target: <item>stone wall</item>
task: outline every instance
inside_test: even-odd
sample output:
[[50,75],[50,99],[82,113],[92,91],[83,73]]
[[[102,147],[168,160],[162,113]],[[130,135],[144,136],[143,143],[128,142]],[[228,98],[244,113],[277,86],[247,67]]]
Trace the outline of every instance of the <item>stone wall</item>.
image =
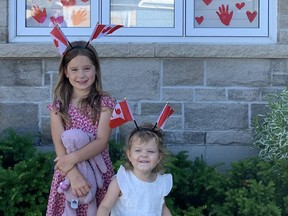
[[[104,87],[115,98],[120,100],[126,97],[138,123],[149,121],[156,121],[164,105],[168,101],[175,111],[166,124],[165,129],[167,146],[174,152],[188,150],[191,159],[202,154],[207,162],[212,164],[225,162],[227,168],[230,162],[257,154],[257,150],[251,148],[253,130],[251,124],[256,115],[264,112],[268,94],[283,90],[287,86],[288,76],[288,44],[287,33],[288,7],[285,0],[278,0],[278,44],[263,45],[216,44],[169,44],[159,43],[143,44],[139,43],[123,44],[94,44],[99,53],[102,69]],[[8,43],[7,1],[0,0],[0,10],[5,16],[0,17],[0,131],[10,127],[22,132],[29,132],[39,136],[38,144],[43,148],[53,148],[50,131],[49,113],[46,106],[52,99],[52,90],[57,78],[58,65],[60,60],[57,52],[52,44]],[[135,125],[131,122],[113,131],[113,139],[123,139],[129,130]]]

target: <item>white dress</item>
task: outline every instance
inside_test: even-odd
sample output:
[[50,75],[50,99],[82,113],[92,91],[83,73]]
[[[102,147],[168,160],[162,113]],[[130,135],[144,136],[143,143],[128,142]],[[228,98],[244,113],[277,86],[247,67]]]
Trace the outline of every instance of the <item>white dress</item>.
[[134,175],[132,171],[128,170],[121,166],[118,171],[116,176],[118,184],[122,194],[118,199],[113,207],[111,211],[111,216],[162,216],[162,209],[164,202],[164,197],[168,195],[172,188],[173,183],[171,174],[158,174],[156,180],[153,182],[145,182],[139,179]]

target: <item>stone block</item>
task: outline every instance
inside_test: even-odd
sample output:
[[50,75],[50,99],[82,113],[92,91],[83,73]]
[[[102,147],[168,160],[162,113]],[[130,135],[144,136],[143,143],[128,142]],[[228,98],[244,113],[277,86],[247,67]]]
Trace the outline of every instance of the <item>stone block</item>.
[[195,90],[195,101],[227,101],[226,92],[227,91],[223,88],[198,88],[196,89]]
[[244,130],[230,131],[232,130],[226,131],[211,131],[207,132],[206,143],[208,145],[212,144],[231,145],[237,144],[246,145],[251,145],[252,143],[252,133],[251,129],[246,129],[248,130]]
[[193,101],[194,99],[194,89],[190,88],[184,88],[186,87],[180,88],[168,88],[164,87],[166,88],[162,88],[162,95],[161,99],[167,101],[167,102],[172,101]]
[[0,87],[1,88],[0,95],[0,101],[7,101],[20,102],[30,102],[49,101],[50,99],[50,92],[49,87]]
[[45,117],[41,117],[41,135],[40,139],[41,145],[51,145],[51,144],[53,145],[52,137],[51,132],[50,119],[51,118],[47,116]]
[[288,34],[287,30],[279,30],[278,33],[278,38],[279,44],[286,45],[288,44]]
[[258,154],[258,150],[257,150],[251,147],[253,146],[233,145],[229,146],[223,145],[208,145],[210,146],[206,146],[206,153],[205,158],[208,165],[219,165],[217,166],[216,167],[218,171],[224,172],[230,169],[231,167],[231,163],[251,157],[256,157]]
[[15,60],[9,59],[10,60],[4,59],[0,59],[0,86],[41,86],[42,84],[42,65],[41,61],[37,60],[13,59]]
[[166,146],[166,149],[171,152],[171,153],[175,155],[179,153],[180,152],[187,152],[188,156],[187,159],[193,161],[197,158],[201,158],[202,157],[205,161],[205,155],[206,147],[203,145],[170,145],[170,144]]
[[0,27],[0,44],[4,44],[7,43],[8,39],[8,34],[7,27]]
[[[163,109],[166,103],[164,102],[152,103],[148,102],[145,102],[141,103],[141,114],[144,115],[149,115],[156,116],[158,117]],[[170,104],[168,105],[172,107],[174,111],[173,116],[177,115],[181,115],[182,113],[182,104],[180,103],[168,103]]]
[[0,23],[0,27],[7,27],[8,25],[8,19],[7,21],[8,15],[8,10],[7,12],[8,5],[7,7],[8,1],[4,0],[6,1],[1,0],[3,1],[0,1],[0,12],[1,16]]
[[255,119],[258,115],[264,115],[269,110],[267,106],[267,104],[251,104],[251,126],[253,126],[253,123]]
[[229,128],[229,130],[242,130],[248,128],[248,104],[242,104],[230,103],[232,104],[224,103],[194,103],[196,104],[187,103],[184,108],[185,110],[184,114],[185,124],[185,128],[196,131],[205,131],[226,130]]
[[146,43],[148,44],[142,43],[144,44],[130,44],[130,48],[131,50],[132,56],[139,57],[154,57],[155,55],[155,45],[150,43]]
[[261,93],[260,89],[255,89],[249,88],[251,89],[228,89],[228,100],[231,101],[260,101],[260,93]]
[[262,88],[261,91],[261,100],[265,102],[268,100],[269,100],[269,98],[275,94],[281,93],[285,88],[286,87],[275,87],[277,88],[273,87],[274,88],[265,87],[267,88]]
[[104,89],[110,93],[116,98],[122,98],[127,97],[128,100],[150,99],[151,100],[159,99],[160,95],[159,91],[160,81],[160,62],[156,59],[135,59],[105,59],[102,63],[102,77]]
[[287,62],[287,60],[285,59],[272,59],[271,62],[271,72],[274,73],[272,72],[277,72],[288,73]]
[[202,132],[187,131],[187,130],[185,131],[167,131],[166,130],[164,140],[165,138],[165,143],[171,145],[176,145],[190,144],[188,145],[195,144],[205,144],[205,134],[206,133]]
[[210,59],[206,61],[206,77],[207,81],[206,82],[207,86],[229,86],[262,87],[269,86],[271,82],[270,73],[270,61],[266,59]]
[[50,117],[50,112],[48,108],[47,107],[50,102],[51,104],[52,100],[51,99],[51,102],[50,101],[48,102],[43,102],[39,104],[39,108],[40,107],[39,109],[41,114],[41,116]]
[[[121,56],[121,57],[125,58],[126,57],[131,57],[130,43],[123,43],[115,45],[116,44],[110,43],[99,43],[101,44],[94,45],[94,47],[98,53],[100,59],[100,61],[102,57],[104,58],[107,57],[112,57],[112,58]],[[102,65],[101,61],[100,62],[101,66]]]
[[288,74],[273,74],[272,77],[272,86],[281,86],[285,87],[288,86]]
[[288,15],[288,8],[287,1],[285,0],[278,0],[278,13],[281,15]]
[[30,103],[0,103],[0,120],[1,122],[0,127],[0,131],[3,131],[4,129],[11,128],[15,129],[18,132],[27,132],[31,133],[36,136],[40,135],[39,134],[38,121],[38,105]]
[[199,85],[203,85],[204,83],[204,64],[203,60],[195,59],[164,59],[162,65],[163,63],[163,85],[166,86],[180,86]]
[[[59,67],[61,60],[60,56],[57,58],[53,58],[45,59],[44,62],[44,70],[47,72],[54,73],[58,74]],[[57,52],[57,50],[54,51]]]

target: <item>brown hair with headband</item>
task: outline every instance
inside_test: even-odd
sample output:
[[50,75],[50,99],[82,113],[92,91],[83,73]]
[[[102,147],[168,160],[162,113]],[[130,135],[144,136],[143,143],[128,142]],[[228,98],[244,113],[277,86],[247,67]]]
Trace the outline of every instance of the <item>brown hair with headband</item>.
[[89,94],[84,98],[80,102],[80,106],[84,107],[88,106],[91,110],[91,117],[95,123],[99,118],[96,113],[100,113],[100,98],[104,95],[108,95],[107,92],[103,91],[102,86],[100,63],[98,55],[94,47],[90,44],[87,45],[87,41],[75,41],[71,43],[71,46],[68,46],[63,55],[61,61],[59,68],[59,72],[58,79],[57,83],[54,89],[54,96],[53,103],[56,104],[58,100],[60,102],[59,113],[63,121],[69,123],[68,111],[68,106],[72,96],[72,90],[73,88],[65,74],[65,70],[67,70],[67,66],[70,61],[79,55],[85,56],[89,58],[95,67],[96,74],[95,75],[95,81],[91,86]]

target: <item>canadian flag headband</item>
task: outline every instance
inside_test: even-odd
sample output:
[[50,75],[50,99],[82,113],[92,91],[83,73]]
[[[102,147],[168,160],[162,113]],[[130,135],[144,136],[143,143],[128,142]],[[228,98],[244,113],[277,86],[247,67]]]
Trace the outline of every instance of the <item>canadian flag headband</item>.
[[[53,40],[54,44],[58,50],[61,56],[62,55],[63,55],[67,47],[70,46],[72,50],[73,48],[73,47],[58,25],[57,25],[51,30],[50,34]],[[89,40],[84,48],[87,48],[88,44],[93,40],[97,38],[104,37],[111,34],[117,30],[123,27],[123,25],[106,25],[97,23],[93,32],[89,39]]]
[[[140,129],[137,124],[129,107],[126,99],[124,99],[124,100],[116,104],[116,105],[113,111],[112,116],[110,119],[110,123],[109,124],[110,128],[115,128],[129,121],[131,121],[133,120],[138,130],[140,130]],[[172,107],[170,107],[168,103],[166,103],[155,124],[153,130],[158,126],[159,128],[163,130],[165,125],[166,120],[174,113],[174,111]]]

